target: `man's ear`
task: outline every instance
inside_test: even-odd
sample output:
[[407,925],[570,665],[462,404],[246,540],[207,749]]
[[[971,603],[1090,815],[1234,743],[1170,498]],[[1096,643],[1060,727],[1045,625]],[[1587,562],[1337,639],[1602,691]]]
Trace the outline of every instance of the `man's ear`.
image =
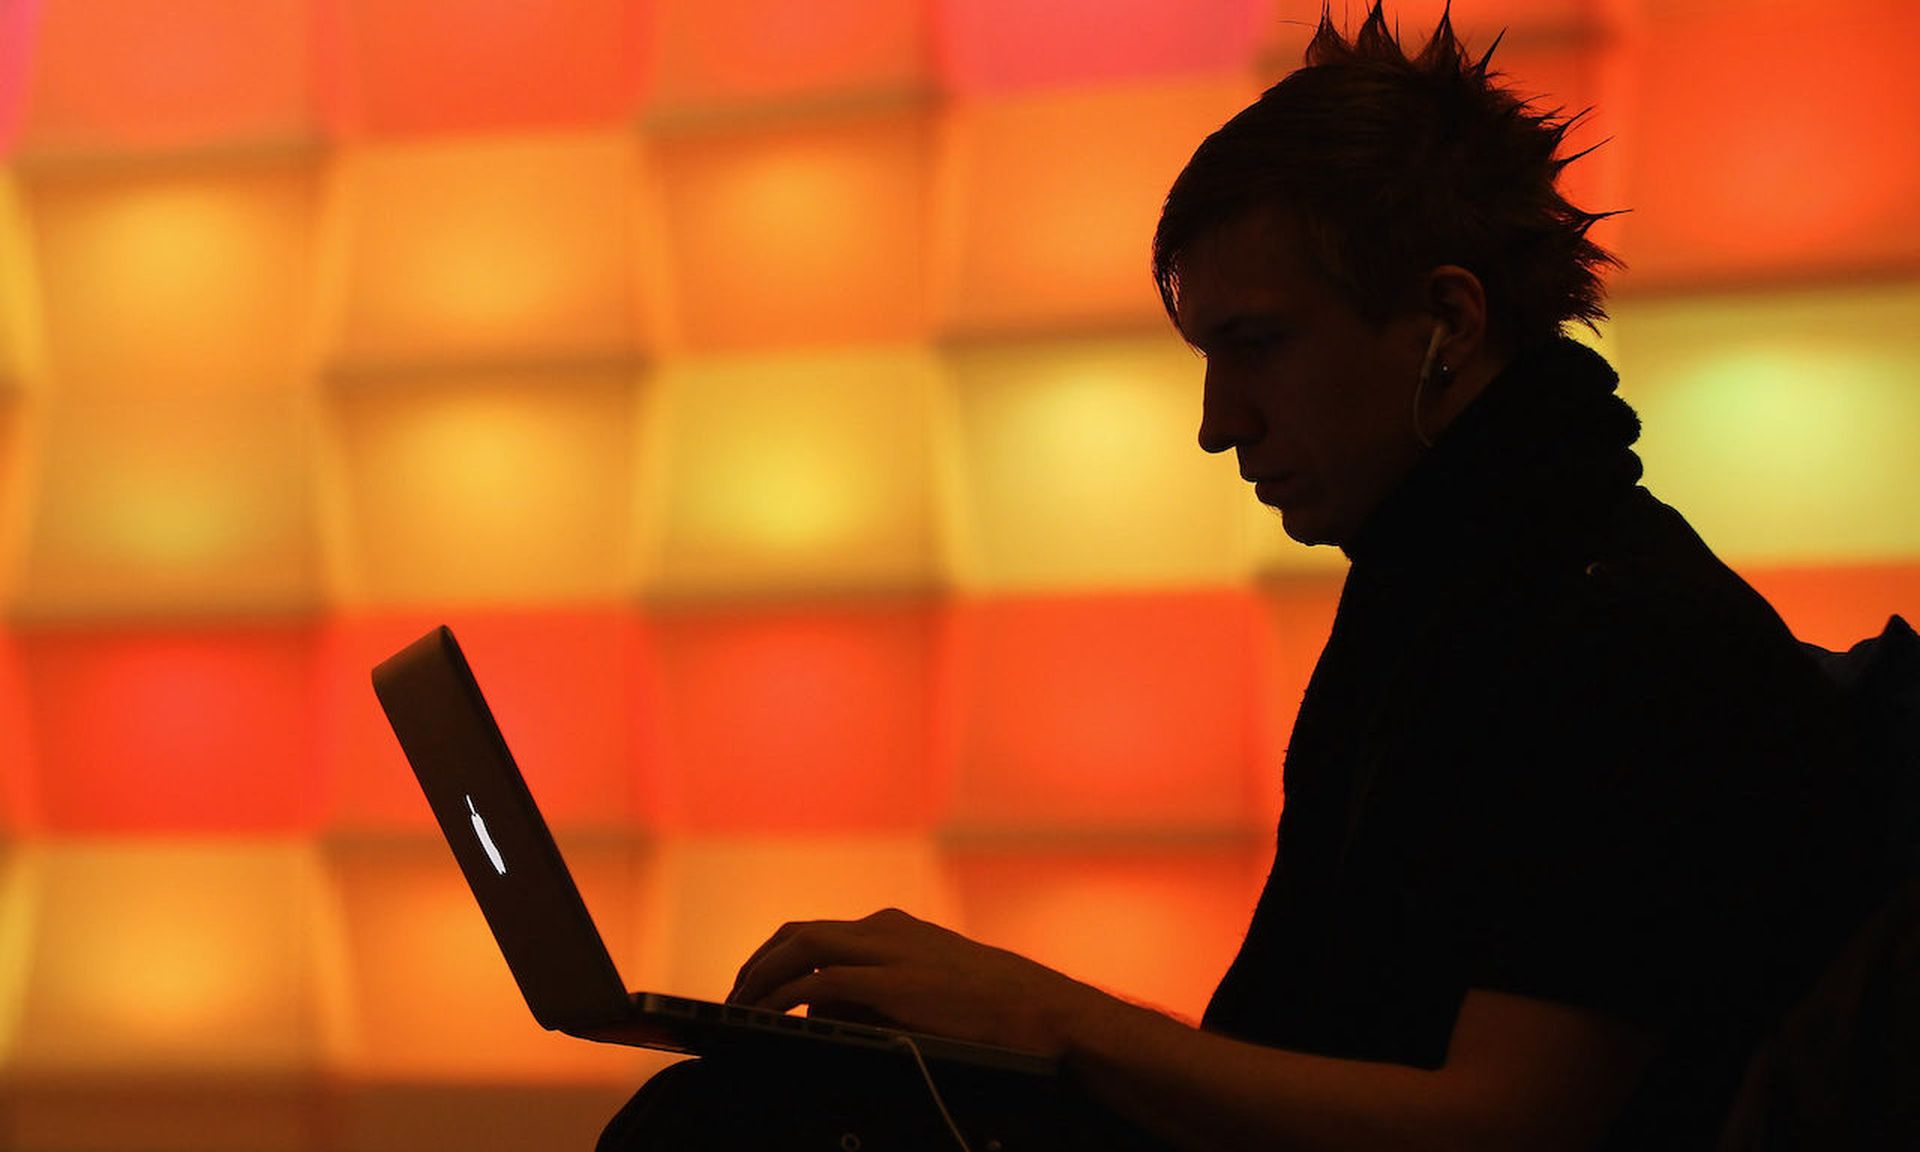
[[1455,265],[1440,265],[1427,274],[1423,304],[1446,328],[1438,359],[1456,372],[1479,366],[1479,362],[1492,351],[1488,346],[1488,320],[1485,289],[1478,277],[1468,269]]

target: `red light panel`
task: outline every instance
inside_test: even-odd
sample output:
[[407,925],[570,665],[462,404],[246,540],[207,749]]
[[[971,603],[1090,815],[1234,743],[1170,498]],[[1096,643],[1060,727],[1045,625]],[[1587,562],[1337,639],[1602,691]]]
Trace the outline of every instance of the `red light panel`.
[[640,85],[643,6],[635,0],[570,0],[562,4],[531,4],[500,0],[322,0],[339,42],[332,44],[335,128],[349,135],[389,136],[618,123],[633,113]]
[[21,0],[0,7],[0,157],[11,153],[20,128],[26,102],[33,43],[40,16],[41,0]]
[[1262,740],[1255,715],[1266,688],[1255,680],[1256,604],[1246,592],[1224,591],[988,601],[963,605],[956,612],[960,732],[949,819],[958,829],[986,831],[1236,831],[1259,826],[1255,774]]
[[442,622],[452,627],[521,770],[551,826],[568,829],[621,830],[632,822],[632,683],[638,645],[637,623],[624,611],[598,610],[389,615],[339,618],[325,628],[321,715],[326,729],[323,753],[330,770],[329,823],[355,830],[433,830],[433,819],[369,683],[372,667]]
[[9,631],[0,627],[0,767],[0,834],[31,830],[38,824],[36,779],[37,769],[29,726],[24,684],[19,671],[13,637]]
[[1870,269],[1912,268],[1920,258],[1920,92],[1920,72],[1912,67],[1912,46],[1920,41],[1920,9],[1902,0],[1868,0],[1842,5],[1795,0],[1761,5],[1683,5],[1652,8],[1643,37],[1638,112],[1629,142],[1632,186],[1623,227],[1631,284],[1732,280],[1762,273],[1785,277]]
[[657,746],[647,786],[668,826],[703,831],[840,831],[915,828],[928,821],[935,618],[930,606],[908,605],[671,612],[654,620],[657,663],[651,682],[658,694]]
[[[311,6],[304,0],[116,0],[112,3],[58,2],[44,5],[33,55],[30,101],[21,146],[34,152],[55,154],[143,151],[310,139],[314,117],[314,48]],[[20,5],[8,4],[2,17],[17,35]]]
[[55,834],[249,834],[309,830],[316,825],[324,789],[315,748],[311,632],[301,624],[223,628],[30,629],[15,633],[25,684],[43,826]]

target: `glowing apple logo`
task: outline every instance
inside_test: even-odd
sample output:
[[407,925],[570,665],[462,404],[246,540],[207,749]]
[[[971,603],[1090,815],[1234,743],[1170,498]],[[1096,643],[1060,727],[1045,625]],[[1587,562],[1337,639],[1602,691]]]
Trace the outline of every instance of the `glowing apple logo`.
[[499,875],[506,875],[506,867],[502,856],[490,836],[483,818],[479,815],[470,795],[465,797],[471,814],[471,820],[476,834],[485,852]]

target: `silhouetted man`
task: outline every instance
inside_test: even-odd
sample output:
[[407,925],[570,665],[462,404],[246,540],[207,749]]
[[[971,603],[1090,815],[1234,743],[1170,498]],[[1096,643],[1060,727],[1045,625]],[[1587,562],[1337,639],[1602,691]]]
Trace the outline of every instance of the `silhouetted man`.
[[1603,317],[1599,272],[1614,260],[1587,237],[1595,220],[1555,191],[1566,121],[1524,107],[1455,41],[1448,22],[1409,60],[1376,5],[1351,41],[1324,14],[1306,63],[1207,139],[1172,187],[1154,242],[1154,271],[1171,319],[1206,361],[1200,446],[1228,453],[1296,540],[1341,547],[1352,560],[1334,626],[1303,701],[1286,761],[1286,803],[1274,868],[1241,949],[1198,1029],[900,912],[783,927],[742,967],[734,999],[782,1010],[805,1004],[876,1015],[905,1027],[1059,1055],[1069,1080],[1124,1122],[1177,1148],[1708,1147],[1757,1034],[1852,912],[1824,890],[1847,836],[1831,806],[1836,710],[1830,691],[1777,616],[1639,483],[1638,424],[1605,361],[1562,331]]

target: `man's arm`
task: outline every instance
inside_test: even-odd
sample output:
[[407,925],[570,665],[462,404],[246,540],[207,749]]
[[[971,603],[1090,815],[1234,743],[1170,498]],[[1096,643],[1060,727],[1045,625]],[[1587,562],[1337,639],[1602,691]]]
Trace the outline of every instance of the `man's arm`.
[[1092,1094],[1135,1125],[1192,1152],[1264,1145],[1293,1149],[1578,1148],[1592,1144],[1629,1096],[1652,1051],[1652,1040],[1630,1025],[1566,1005],[1484,990],[1469,991],[1456,1024],[1446,1063],[1436,1070],[1316,1056],[1248,1044],[1196,1029],[1162,1014],[1129,1004],[1011,953],[992,948],[891,910],[859,921],[798,923],[781,929],[743,968],[732,998],[783,1010],[800,1004],[853,1007],[877,1013],[905,1027],[1057,1055]]

